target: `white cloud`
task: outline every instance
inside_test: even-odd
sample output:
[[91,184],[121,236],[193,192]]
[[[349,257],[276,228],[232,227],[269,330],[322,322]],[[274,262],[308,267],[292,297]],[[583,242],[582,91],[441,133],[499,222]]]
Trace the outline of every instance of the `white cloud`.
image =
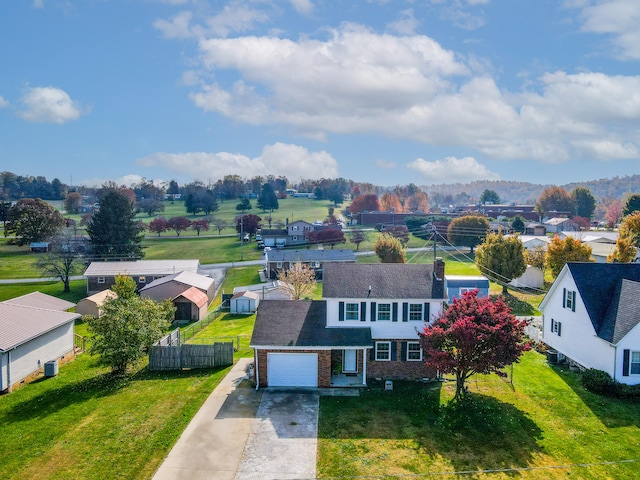
[[492,172],[482,165],[473,157],[466,157],[459,159],[455,157],[447,157],[441,160],[429,161],[420,158],[407,164],[408,168],[417,172],[423,177],[424,181],[432,183],[455,183],[460,182],[464,183],[479,180],[498,180],[499,176]]
[[640,60],[640,3],[636,0],[601,0],[596,2],[582,2],[570,5],[581,9],[582,31],[611,35],[617,58],[625,60]]
[[310,0],[289,0],[294,10],[300,14],[304,15],[308,15],[312,13],[314,8],[313,2]]
[[9,106],[9,102],[1,96],[0,97],[0,109],[3,108],[5,108]]
[[269,16],[265,11],[256,9],[237,1],[232,1],[224,6],[217,14],[206,17],[201,23],[196,23],[193,13],[189,11],[180,12],[170,20],[159,19],[154,22],[154,27],[159,30],[168,38],[203,38],[207,35],[225,37],[232,33],[237,33],[251,31],[257,24],[269,21]]
[[44,8],[44,0],[33,0],[32,4],[33,8],[35,8],[39,9]]
[[214,153],[194,152],[179,154],[160,152],[138,159],[135,164],[144,167],[163,167],[172,172],[189,174],[192,178],[197,179],[210,176],[214,172],[217,177],[245,172],[248,177],[263,175],[284,175],[291,179],[310,178],[332,178],[338,176],[338,166],[336,160],[326,151],[312,152],[303,147],[291,144],[277,143],[263,147],[261,155],[255,158],[251,158],[244,155],[225,152]]
[[[139,183],[144,177],[137,174],[128,174],[117,178],[103,178],[97,177],[84,179],[77,182],[77,185],[80,185],[90,187],[100,187],[104,184],[108,182],[113,182],[120,186],[125,185],[123,186],[130,187]],[[161,180],[155,180],[152,182],[156,185],[160,185],[164,182]]]
[[51,123],[62,124],[69,121],[78,119],[83,113],[83,107],[77,102],[72,100],[68,94],[63,90],[55,87],[35,87],[26,89],[21,101],[23,107],[19,112],[19,116],[25,120],[33,122]]
[[414,16],[413,9],[407,9],[399,12],[398,17],[395,21],[388,23],[387,28],[392,31],[405,35],[409,35],[414,34],[420,23]]
[[374,162],[378,168],[385,169],[393,169],[396,167],[396,163],[388,161],[382,159],[378,159]]

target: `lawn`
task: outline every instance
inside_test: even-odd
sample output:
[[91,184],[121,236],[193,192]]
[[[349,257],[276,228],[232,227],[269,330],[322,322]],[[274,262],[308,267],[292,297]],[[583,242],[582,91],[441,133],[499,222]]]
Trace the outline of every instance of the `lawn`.
[[[320,477],[371,477],[398,478],[402,475],[426,477],[458,474],[465,478],[511,478],[515,476],[534,479],[565,478],[597,479],[606,478],[637,478],[639,463],[624,463],[630,459],[637,459],[640,446],[640,405],[636,402],[610,399],[589,393],[580,385],[579,374],[549,366],[543,356],[530,351],[513,369],[513,384],[496,376],[479,376],[470,381],[470,402],[465,408],[455,407],[448,403],[455,390],[454,382],[435,384],[395,383],[393,391],[384,391],[382,384],[371,385],[360,397],[321,397],[318,449],[318,473]],[[494,473],[472,473],[490,469]],[[602,462],[622,462],[608,465]]]
[[8,395],[0,397],[0,420],[4,440],[0,444],[0,477],[26,479],[147,479],[151,477],[200,406],[230,368],[176,372],[148,372],[144,366],[127,378],[114,378],[88,354],[82,354],[71,363],[61,366],[57,377],[36,381]]

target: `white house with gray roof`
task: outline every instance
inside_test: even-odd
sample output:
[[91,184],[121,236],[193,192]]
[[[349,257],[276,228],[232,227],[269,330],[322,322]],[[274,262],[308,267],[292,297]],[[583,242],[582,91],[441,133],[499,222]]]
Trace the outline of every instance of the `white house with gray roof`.
[[39,292],[0,302],[0,391],[8,391],[38,375],[46,362],[57,360],[64,361],[74,357],[74,321],[81,315],[64,311],[76,305]]
[[584,263],[567,263],[560,273],[539,307],[543,314],[543,341],[561,355],[586,368],[593,368],[604,371],[617,381],[632,385],[640,383],[640,264],[635,263],[627,264],[617,264]]

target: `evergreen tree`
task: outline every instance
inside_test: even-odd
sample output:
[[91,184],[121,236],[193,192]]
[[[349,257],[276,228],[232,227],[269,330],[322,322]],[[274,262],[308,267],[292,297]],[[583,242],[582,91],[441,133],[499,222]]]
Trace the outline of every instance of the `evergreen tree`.
[[279,206],[277,197],[273,188],[269,183],[265,183],[262,187],[262,192],[257,201],[257,205],[261,210],[273,212],[273,210],[278,210]]
[[500,198],[498,194],[493,190],[485,189],[481,195],[480,199],[480,203],[483,204],[499,204],[500,202]]
[[572,191],[571,195],[574,201],[575,207],[575,216],[591,219],[596,207],[596,201],[589,189],[582,187],[577,187]]
[[621,215],[626,216],[638,211],[640,211],[640,194],[633,194],[627,199]]
[[91,244],[91,252],[96,258],[114,260],[138,259],[144,256],[141,245],[143,234],[139,224],[135,219],[135,210],[133,202],[122,191],[115,189],[109,189],[100,197],[99,208],[92,216],[86,228]]

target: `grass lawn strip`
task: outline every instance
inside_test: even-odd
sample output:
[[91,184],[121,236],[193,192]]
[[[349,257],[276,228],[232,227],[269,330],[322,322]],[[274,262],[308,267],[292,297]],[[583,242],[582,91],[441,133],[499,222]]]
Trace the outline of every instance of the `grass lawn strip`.
[[[540,479],[555,478],[636,478],[640,463],[625,463],[581,467],[576,464],[592,464],[638,458],[640,405],[629,401],[614,400],[589,394],[580,386],[578,374],[549,367],[542,355],[530,351],[514,369],[514,391],[508,382],[496,376],[482,376],[470,382],[471,406],[462,411],[447,404],[456,389],[450,382],[440,386],[395,382],[393,392],[384,392],[382,385],[372,386],[363,396],[354,398],[322,397],[320,414],[318,469],[320,477],[433,474],[437,473],[519,468],[535,468],[527,471],[477,474],[470,478],[512,478],[514,474],[524,478]],[[575,465],[572,469],[544,468],[561,465]]]

